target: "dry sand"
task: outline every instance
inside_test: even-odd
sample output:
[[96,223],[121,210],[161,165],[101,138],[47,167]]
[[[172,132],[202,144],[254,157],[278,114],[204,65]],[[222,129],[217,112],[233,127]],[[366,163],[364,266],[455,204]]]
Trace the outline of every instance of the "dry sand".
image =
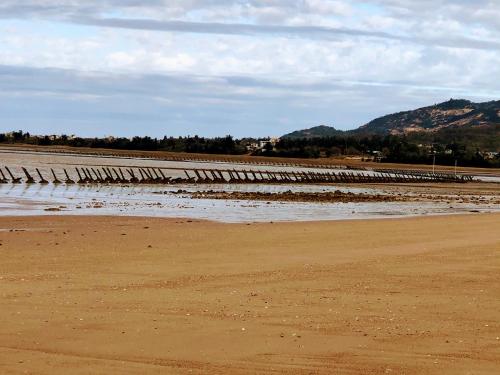
[[106,217],[62,217],[0,218],[0,374],[248,374],[261,373],[290,374],[500,374],[500,214],[313,223],[227,224],[182,220]]

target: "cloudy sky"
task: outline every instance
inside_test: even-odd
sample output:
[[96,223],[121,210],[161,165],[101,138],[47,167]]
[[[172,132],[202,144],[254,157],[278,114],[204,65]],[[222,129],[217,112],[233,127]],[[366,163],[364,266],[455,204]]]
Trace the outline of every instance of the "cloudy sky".
[[23,129],[37,134],[62,133],[90,136],[112,135],[220,135],[251,136],[280,135],[292,130],[324,124],[346,129],[357,127],[380,115],[440,102],[452,97],[483,101],[500,99],[500,1],[491,0],[148,0],[0,0],[0,131]]

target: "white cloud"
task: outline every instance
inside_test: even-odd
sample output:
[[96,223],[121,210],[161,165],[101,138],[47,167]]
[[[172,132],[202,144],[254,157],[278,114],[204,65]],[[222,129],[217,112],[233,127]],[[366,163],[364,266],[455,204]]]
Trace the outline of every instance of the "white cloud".
[[[68,79],[80,89],[71,95],[75,100],[112,101],[120,94],[122,103],[134,102],[139,92],[144,103],[149,100],[165,108],[182,108],[188,103],[199,103],[214,121],[225,117],[226,106],[245,108],[256,122],[265,123],[273,101],[281,110],[281,118],[306,118],[323,123],[342,121],[342,125],[353,127],[378,114],[384,102],[388,112],[459,96],[494,99],[498,92],[496,81],[491,78],[500,76],[500,3],[491,0],[463,1],[439,0],[368,0],[361,2],[350,0],[119,0],[2,0],[0,6],[0,65],[31,68],[34,75],[54,68],[58,73],[72,71]],[[65,90],[48,80],[40,80],[37,97],[50,97],[49,92],[58,92],[50,100],[63,100]],[[13,82],[3,82],[4,94],[36,96],[33,90],[20,90]],[[106,90],[102,90],[95,75],[106,81]],[[293,117],[286,115],[286,108],[295,113]],[[125,79],[129,83],[122,87],[119,81]],[[191,114],[183,112],[183,118],[192,118]],[[156,83],[149,77],[160,77]]]

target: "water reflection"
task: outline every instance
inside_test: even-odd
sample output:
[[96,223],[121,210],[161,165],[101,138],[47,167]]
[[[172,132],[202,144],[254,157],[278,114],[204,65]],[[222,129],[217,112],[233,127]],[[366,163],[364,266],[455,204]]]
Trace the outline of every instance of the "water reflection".
[[[171,217],[188,217],[232,222],[310,220],[355,219],[467,212],[471,210],[486,211],[499,211],[498,207],[488,204],[453,204],[453,208],[445,202],[407,202],[327,203],[265,202],[223,200],[191,199],[185,194],[170,194],[178,189],[193,192],[203,190],[279,193],[289,190],[296,192],[326,192],[338,190],[345,192],[372,194],[393,194],[384,186],[374,188],[340,185],[232,184],[197,185],[193,184],[167,185],[98,185],[12,184],[0,184],[0,215],[78,214],[83,215],[129,215]],[[21,176],[21,166],[30,169],[39,168],[46,179],[52,181],[51,167],[55,169],[58,178],[62,180],[63,168],[67,169],[71,177],[76,180],[74,166],[102,166],[131,168],[148,166],[167,169],[170,177],[184,177],[184,169],[227,169],[263,171],[310,171],[323,172],[324,169],[284,166],[255,165],[221,162],[191,161],[166,161],[144,158],[136,158],[44,153],[40,152],[14,152],[0,149],[1,164],[11,166],[16,175]],[[493,180],[497,177],[488,177]]]
[[377,202],[355,203],[310,203],[191,199],[188,194],[170,194],[174,191],[183,190],[190,192],[203,190],[226,191],[247,191],[278,192],[290,190],[307,192],[340,190],[344,192],[369,193],[387,193],[382,189],[355,188],[342,186],[282,185],[217,185],[200,186],[187,184],[175,186],[141,185],[134,186],[128,185],[46,185],[6,184],[0,186],[0,215],[37,215],[41,214],[88,215],[120,215],[166,217],[186,217],[230,222],[334,220],[408,216],[420,215],[458,213],[472,210],[487,211],[498,211],[499,207],[489,205],[455,204],[451,207],[443,202]]

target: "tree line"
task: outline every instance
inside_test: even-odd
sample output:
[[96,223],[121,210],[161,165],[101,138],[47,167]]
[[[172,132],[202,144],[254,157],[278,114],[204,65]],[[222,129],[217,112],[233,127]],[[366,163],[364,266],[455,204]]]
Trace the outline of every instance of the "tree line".
[[48,146],[54,145],[63,146],[128,150],[161,151],[195,153],[238,155],[248,154],[271,157],[294,158],[314,158],[338,156],[355,155],[365,158],[374,158],[381,162],[421,164],[431,164],[436,157],[436,164],[447,165],[453,165],[457,163],[461,166],[484,167],[500,167],[500,155],[494,156],[482,151],[473,144],[468,143],[466,139],[455,140],[450,142],[446,139],[425,139],[391,135],[384,136],[376,135],[367,136],[351,135],[341,135],[328,137],[308,138],[283,138],[274,144],[267,142],[263,148],[247,147],[255,144],[260,140],[251,138],[235,139],[230,136],[210,138],[196,136],[152,138],[147,136],[143,137],[123,138],[91,138],[71,137],[66,135],[56,136],[34,136],[22,131],[18,131],[0,135],[0,143],[18,143]]
[[500,167],[500,154],[491,157],[489,153],[483,152],[479,149],[464,142],[441,142],[419,143],[415,140],[405,136],[387,135],[388,136],[372,135],[370,136],[338,136],[314,138],[301,138],[297,139],[287,138],[281,139],[273,148],[269,147],[257,152],[258,155],[281,157],[315,158],[348,155],[364,158],[374,158],[381,162],[416,164],[432,164],[435,157],[437,165],[452,165],[456,163],[461,166],[480,167]]
[[95,138],[86,138],[63,135],[59,136],[33,136],[22,131],[17,131],[7,134],[0,134],[0,143],[20,143],[45,146],[64,146],[94,148],[101,148],[125,150],[158,151],[216,154],[231,154],[236,155],[246,153],[246,148],[242,140],[236,140],[229,136],[224,137],[208,138],[196,136],[190,137],[164,137],[159,139],[147,136],[141,137],[137,136],[130,138],[119,137]]

